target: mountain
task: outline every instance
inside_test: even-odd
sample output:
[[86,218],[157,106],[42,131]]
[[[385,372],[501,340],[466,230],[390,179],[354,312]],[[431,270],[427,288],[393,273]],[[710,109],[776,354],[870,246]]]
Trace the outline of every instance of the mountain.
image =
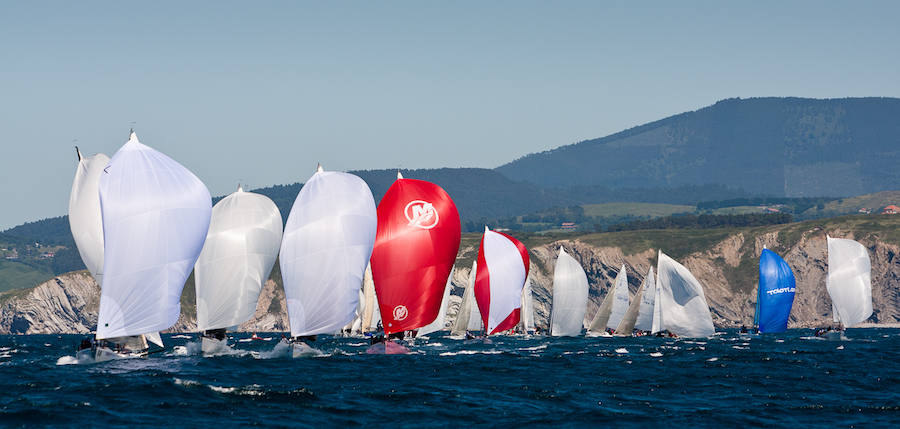
[[523,157],[497,168],[505,177],[546,187],[568,186],[574,184],[607,186],[613,188],[653,188],[716,184],[741,189],[749,193],[773,196],[849,196],[900,188],[900,98],[803,99],[799,98],[752,98],[748,99],[728,99],[698,110],[676,115],[601,138],[586,141]]
[[[613,283],[619,267],[624,263],[628,272],[630,291],[634,294],[650,267],[656,264],[656,250],[662,250],[685,265],[702,283],[716,326],[727,327],[752,323],[755,306],[759,255],[764,247],[776,251],[791,265],[797,279],[797,292],[789,326],[795,328],[831,324],[831,305],[825,287],[827,261],[825,235],[857,239],[869,250],[872,269],[873,323],[897,323],[900,316],[900,215],[845,216],[844,217],[762,227],[697,230],[661,230],[587,234],[518,234],[529,249],[537,325],[547,327],[551,299],[553,270],[559,247],[563,247],[585,267],[591,291],[585,320],[590,320]],[[34,288],[0,293],[0,333],[87,333],[96,325],[99,289],[88,273],[81,271],[58,276]],[[264,289],[254,319],[240,326],[244,331],[286,330],[286,310],[280,274],[276,268]],[[473,259],[477,254],[480,235],[464,234],[456,265],[452,303],[448,311],[448,322],[454,320]],[[196,331],[192,284],[189,280],[182,297],[182,315],[172,331]]]

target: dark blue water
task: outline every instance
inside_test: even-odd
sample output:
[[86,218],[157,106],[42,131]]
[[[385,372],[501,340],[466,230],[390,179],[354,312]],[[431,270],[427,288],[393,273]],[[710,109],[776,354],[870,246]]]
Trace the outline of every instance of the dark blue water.
[[703,426],[875,427],[900,425],[900,329],[851,329],[845,342],[810,338],[808,329],[744,340],[731,331],[705,340],[678,340],[654,338],[492,338],[490,343],[439,338],[412,344],[414,354],[400,356],[366,355],[367,343],[360,339],[322,338],[314,345],[325,353],[321,357],[294,359],[272,351],[277,341],[235,342],[235,349],[254,352],[210,358],[170,351],[171,347],[197,340],[166,337],[169,351],[149,357],[92,364],[68,364],[80,336],[0,336],[0,425],[56,424],[171,425],[200,426],[250,424],[302,426],[365,424],[396,427],[526,424],[564,426],[636,426],[689,424]]

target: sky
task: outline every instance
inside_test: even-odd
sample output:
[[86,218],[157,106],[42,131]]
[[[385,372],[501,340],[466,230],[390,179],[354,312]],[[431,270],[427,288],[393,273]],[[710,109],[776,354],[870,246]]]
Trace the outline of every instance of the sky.
[[455,167],[496,167],[527,154],[602,136],[731,97],[793,96],[823,98],[861,96],[900,97],[900,25],[900,2],[761,1],[747,2],[538,2],[526,1],[322,2],[284,1],[98,2],[0,2],[0,229],[66,213],[76,162],[74,144],[86,154],[102,152],[111,156],[126,140],[132,126],[142,142],[181,162],[205,182],[214,196],[232,192],[240,181],[250,188],[306,181],[319,161],[329,170]]

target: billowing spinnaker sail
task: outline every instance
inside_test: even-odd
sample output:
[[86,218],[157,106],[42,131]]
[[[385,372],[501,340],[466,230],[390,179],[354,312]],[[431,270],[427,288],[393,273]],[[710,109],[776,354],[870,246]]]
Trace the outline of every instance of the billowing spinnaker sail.
[[474,293],[485,330],[485,336],[514,328],[520,319],[522,290],[529,270],[529,258],[527,250],[521,242],[505,234],[491,231],[486,226],[479,250],[477,272]]
[[871,265],[868,252],[863,245],[853,240],[827,237],[828,257],[828,273],[826,279],[826,286],[839,320],[845,327],[851,327],[868,319],[873,311],[871,285]]
[[614,330],[615,334],[621,336],[628,336],[632,335],[637,319],[642,300],[641,299],[645,284],[643,282],[637,291],[634,298],[631,302],[621,321]]
[[101,175],[99,188],[102,210],[104,237],[104,263],[97,333],[98,339],[144,334],[166,329],[174,325],[179,315],[182,289],[202,249],[211,218],[211,198],[206,186],[191,172],[167,156],[139,142],[133,132],[128,142],[119,149]]
[[444,329],[447,309],[449,305],[449,300],[452,284],[453,271],[452,269],[446,283],[444,294],[442,298],[440,310],[438,316],[430,324],[423,327],[418,330],[416,336],[418,337],[427,335]]
[[69,203],[68,214],[71,231],[78,250],[83,262],[98,284],[102,284],[102,276],[104,256],[103,251],[103,229],[99,190],[100,175],[109,162],[109,158],[103,154],[97,154],[91,157],[83,157],[78,150],[79,160],[72,186]]
[[532,296],[532,284],[531,277],[527,277],[525,285],[523,289],[522,298],[522,316],[521,318],[523,327],[525,332],[534,331],[535,328],[534,323],[534,310]]
[[269,276],[279,252],[282,235],[282,218],[276,205],[268,197],[250,192],[244,192],[240,187],[236,192],[224,198],[213,207],[210,225],[206,240],[195,267],[195,282],[197,306],[197,324],[200,331],[236,326],[250,319],[255,313],[260,292]]
[[398,178],[387,191],[378,206],[378,224],[376,241],[371,260],[374,281],[385,334],[416,329],[426,325],[437,317],[446,281],[457,255],[461,237],[460,223],[457,208],[447,193],[435,184],[419,180]]
[[651,266],[647,275],[642,283],[641,289],[643,290],[640,301],[641,301],[637,319],[635,323],[635,328],[644,331],[650,331],[652,327],[654,308],[654,303],[656,295],[656,279],[653,268]]
[[372,252],[376,228],[376,213],[374,199],[366,183],[358,177],[349,173],[318,171],[304,184],[293,205],[286,224],[279,259],[283,281],[292,336],[304,336],[336,332],[352,321],[355,316],[359,298],[358,291],[362,283],[367,263]]
[[[476,316],[471,313],[477,310],[477,305],[474,304],[474,287],[477,271],[477,256],[472,266],[467,284],[464,290],[457,315],[451,328],[451,335],[457,336],[463,334],[467,331],[473,329],[470,322],[473,319],[480,319],[480,316]],[[480,329],[479,326],[474,329]]]
[[582,331],[588,298],[588,283],[586,275],[580,264],[560,247],[559,255],[554,270],[550,331],[552,336],[578,336]]
[[783,332],[787,329],[787,325],[795,293],[795,278],[789,265],[779,256],[774,252],[764,248],[760,256],[759,267],[759,279],[757,303],[758,313],[756,317],[759,333],[772,333]]
[[657,282],[658,293],[654,307],[659,308],[659,329],[654,319],[654,330],[663,330],[667,330],[681,337],[707,337],[713,335],[715,331],[709,309],[702,286],[689,270],[660,251],[658,262]]
[[613,329],[617,328],[629,306],[629,297],[626,268],[623,264],[615,279],[614,287],[608,290],[607,294],[589,326],[589,330],[593,332],[601,332],[608,328]]

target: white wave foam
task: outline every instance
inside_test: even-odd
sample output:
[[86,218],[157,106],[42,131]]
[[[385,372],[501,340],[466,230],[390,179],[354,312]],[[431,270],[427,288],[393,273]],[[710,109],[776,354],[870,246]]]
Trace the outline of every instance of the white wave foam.
[[629,353],[627,349],[625,348],[619,348],[615,350],[616,353],[623,354],[627,354]]
[[706,360],[708,362],[714,362],[718,360],[718,357],[713,357]]
[[79,360],[73,356],[72,356],[66,355],[68,356],[63,356],[57,359],[56,365],[70,365],[79,364]]
[[463,350],[456,352],[445,352],[440,354],[439,356],[448,356],[465,355],[486,354],[490,355],[503,353],[502,351],[496,350],[486,350],[482,351],[474,350]]
[[654,352],[649,354],[652,357],[661,357],[664,355],[660,352]]

